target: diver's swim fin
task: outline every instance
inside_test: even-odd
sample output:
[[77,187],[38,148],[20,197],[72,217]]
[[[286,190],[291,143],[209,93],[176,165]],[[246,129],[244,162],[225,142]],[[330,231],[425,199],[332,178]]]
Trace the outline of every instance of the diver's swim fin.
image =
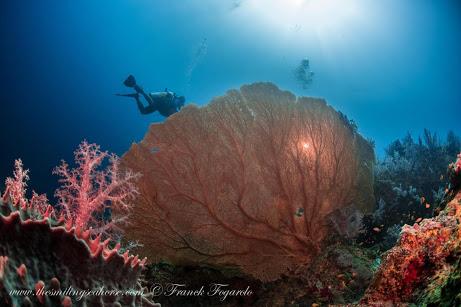
[[134,76],[133,75],[129,75],[123,83],[124,83],[124,85],[131,88],[136,86],[136,81]]
[[133,98],[137,98],[139,95],[138,93],[135,93],[131,94],[115,94],[116,96],[129,97]]

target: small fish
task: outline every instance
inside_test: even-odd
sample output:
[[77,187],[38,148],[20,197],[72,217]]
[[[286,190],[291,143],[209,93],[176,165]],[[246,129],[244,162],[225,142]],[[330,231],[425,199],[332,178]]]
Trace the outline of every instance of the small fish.
[[424,219],[420,217],[421,218],[416,219],[416,221],[414,222],[418,223],[422,221]]
[[380,231],[381,233],[381,229],[377,227],[374,227],[373,230],[374,231],[379,233]]
[[428,208],[432,207],[431,206],[428,202],[425,207]]
[[302,208],[298,208],[296,212],[295,213],[296,216],[301,217],[303,215],[304,211],[304,209]]

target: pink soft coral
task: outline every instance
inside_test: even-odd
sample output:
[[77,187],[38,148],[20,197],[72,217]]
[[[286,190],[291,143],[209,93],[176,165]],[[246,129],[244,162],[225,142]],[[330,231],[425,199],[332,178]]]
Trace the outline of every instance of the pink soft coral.
[[11,201],[15,205],[19,205],[24,206],[27,202],[25,195],[26,194],[27,182],[29,179],[29,170],[23,170],[23,164],[21,159],[16,159],[14,167],[13,177],[8,177],[5,181],[5,185],[6,189],[2,197],[4,202]]
[[54,211],[52,207],[48,202],[48,200],[45,194],[38,194],[34,191],[32,191],[32,196],[29,200],[26,195],[27,187],[27,183],[29,179],[29,170],[23,168],[23,164],[21,159],[17,159],[15,162],[13,177],[8,177],[5,182],[6,188],[2,196],[3,202],[11,202],[12,205],[28,211],[32,218],[40,218],[47,216],[54,215]]
[[[113,216],[110,222],[104,222],[102,216],[107,209],[125,213],[130,209],[131,205],[130,201],[139,193],[134,184],[139,175],[128,170],[122,172],[119,167],[119,160],[117,156],[100,150],[100,146],[83,141],[74,153],[75,156],[76,168],[70,169],[68,164],[64,161],[52,172],[62,178],[58,181],[61,183],[61,187],[56,191],[55,195],[59,200],[59,205],[64,211],[66,220],[74,225],[83,229],[93,228],[93,233],[105,233],[124,220],[124,217],[118,219]],[[105,169],[99,170],[100,166],[107,157],[110,161]]]

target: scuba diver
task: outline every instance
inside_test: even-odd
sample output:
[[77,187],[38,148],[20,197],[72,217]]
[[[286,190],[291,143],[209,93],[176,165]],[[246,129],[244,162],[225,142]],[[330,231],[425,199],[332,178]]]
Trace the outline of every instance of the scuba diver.
[[[132,88],[137,92],[132,94],[116,94],[117,96],[130,97],[135,98],[139,110],[141,114],[149,114],[158,111],[162,116],[167,117],[177,112],[184,106],[185,100],[185,96],[178,96],[173,92],[168,91],[166,88],[164,92],[158,92],[146,94],[142,88],[136,83],[136,79],[133,75],[129,75],[125,81],[124,80],[124,85],[130,88]],[[148,104],[147,107],[141,102],[140,95],[145,99]]]

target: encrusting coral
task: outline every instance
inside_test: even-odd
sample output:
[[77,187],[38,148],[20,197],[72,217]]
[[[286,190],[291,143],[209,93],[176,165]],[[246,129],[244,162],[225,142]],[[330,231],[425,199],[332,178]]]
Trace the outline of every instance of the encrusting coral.
[[127,251],[123,254],[119,253],[120,243],[109,249],[109,239],[101,242],[101,235],[93,236],[90,229],[86,229],[74,224],[72,219],[66,219],[64,215],[56,212],[44,195],[39,195],[34,192],[31,200],[25,197],[28,175],[28,170],[23,170],[21,161],[17,159],[14,177],[6,179],[6,189],[0,201],[0,306],[156,306],[143,295],[143,290],[138,281],[146,259],[141,260]]
[[[361,303],[411,303],[418,302],[418,306],[424,306],[430,304],[440,306],[440,301],[443,297],[446,306],[460,306],[461,298],[456,291],[449,292],[450,286],[448,282],[461,284],[459,278],[453,280],[454,276],[460,276],[459,260],[461,256],[461,192],[459,188],[461,173],[461,153],[457,161],[449,166],[451,186],[447,191],[445,198],[447,203],[444,209],[434,218],[425,219],[411,226],[405,225],[402,231],[399,242],[386,255],[382,264],[374,278]],[[445,289],[445,295],[440,295],[441,289]]]

